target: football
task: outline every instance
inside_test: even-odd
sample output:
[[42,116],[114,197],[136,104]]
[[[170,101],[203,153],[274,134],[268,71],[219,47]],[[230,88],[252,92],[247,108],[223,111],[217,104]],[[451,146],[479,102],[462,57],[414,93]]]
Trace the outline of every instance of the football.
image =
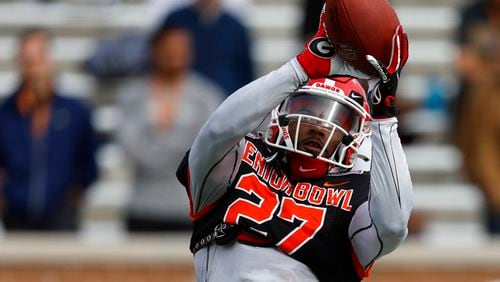
[[392,38],[397,27],[400,23],[397,14],[391,5],[385,0],[327,0],[326,5],[325,26],[328,37],[334,46],[336,50],[345,60],[358,69],[370,75],[376,76],[377,72],[371,64],[369,64],[365,57],[367,55],[372,55],[386,66],[389,64],[390,60],[392,45]]

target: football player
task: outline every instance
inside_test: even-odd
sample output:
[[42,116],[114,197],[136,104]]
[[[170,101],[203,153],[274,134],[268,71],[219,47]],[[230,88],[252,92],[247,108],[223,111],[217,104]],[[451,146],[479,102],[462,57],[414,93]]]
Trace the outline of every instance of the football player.
[[[380,73],[380,78],[372,78],[348,65],[333,49],[326,38],[323,11],[318,32],[302,53],[278,69],[238,90],[221,105],[202,128],[176,174],[187,190],[194,227],[191,243],[197,280],[203,281],[359,281],[366,277],[375,260],[393,251],[407,235],[407,225],[412,207],[412,185],[402,146],[398,136],[394,105],[398,76],[407,59],[407,37],[400,26],[395,30],[391,63],[386,67],[372,57],[367,58]],[[265,120],[269,113],[272,117],[266,132],[255,135],[250,133]],[[369,99],[358,79],[368,79]]]

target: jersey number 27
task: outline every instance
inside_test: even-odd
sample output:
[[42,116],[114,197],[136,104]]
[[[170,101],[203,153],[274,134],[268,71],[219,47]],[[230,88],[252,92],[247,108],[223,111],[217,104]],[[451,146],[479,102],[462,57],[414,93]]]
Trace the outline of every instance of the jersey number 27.
[[[290,222],[300,221],[297,227],[292,230],[275,245],[289,255],[293,254],[307,242],[312,239],[315,235],[322,227],[324,223],[326,212],[326,208],[318,207],[297,203],[294,199],[287,197],[283,197],[280,203],[277,193],[275,193],[253,173],[241,176],[235,188],[258,198],[257,202],[245,199],[238,199],[229,206],[224,217],[224,222],[237,225],[242,217],[259,224],[265,223],[271,220],[277,220],[281,219]],[[279,209],[276,215],[277,208]]]

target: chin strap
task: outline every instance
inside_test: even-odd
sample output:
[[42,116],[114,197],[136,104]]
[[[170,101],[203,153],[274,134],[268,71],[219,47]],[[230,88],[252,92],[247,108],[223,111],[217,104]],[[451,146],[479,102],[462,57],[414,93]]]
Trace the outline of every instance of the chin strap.
[[368,156],[361,154],[358,153],[357,158],[363,159],[362,160],[367,162],[371,160],[370,159]]

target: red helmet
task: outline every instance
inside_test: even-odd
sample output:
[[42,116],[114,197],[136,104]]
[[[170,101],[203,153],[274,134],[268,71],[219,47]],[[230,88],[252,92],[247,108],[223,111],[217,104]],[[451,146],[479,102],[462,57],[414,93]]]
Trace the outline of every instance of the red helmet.
[[[269,146],[295,153],[287,155],[289,162],[292,155],[294,159],[300,156],[300,164],[298,172],[313,172],[311,177],[321,177],[332,167],[352,168],[360,146],[363,141],[370,133],[368,122],[371,119],[365,91],[357,79],[350,77],[334,77],[312,80],[293,93],[279,106],[273,110],[271,120],[266,132],[265,141]],[[306,169],[307,162],[311,165],[324,167],[319,171],[314,172],[313,168]]]

